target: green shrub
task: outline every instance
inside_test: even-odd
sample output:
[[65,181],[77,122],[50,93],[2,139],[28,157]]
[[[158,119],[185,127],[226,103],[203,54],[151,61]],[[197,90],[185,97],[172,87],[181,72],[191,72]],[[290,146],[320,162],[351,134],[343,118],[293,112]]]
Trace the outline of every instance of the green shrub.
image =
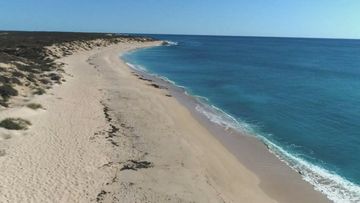
[[49,76],[51,80],[55,81],[59,81],[61,78],[61,76],[55,73],[50,73]]
[[46,91],[45,90],[41,88],[38,88],[32,93],[36,95],[41,95],[45,93]]
[[13,74],[12,75],[15,77],[20,78],[24,78],[25,76],[26,75],[19,71],[15,71],[11,73]]
[[42,78],[38,80],[40,81],[40,82],[44,84],[51,84],[51,81],[45,78]]
[[33,103],[28,104],[26,105],[27,107],[35,110],[41,108],[43,108],[41,104]]
[[1,99],[0,100],[0,105],[4,107],[8,107],[8,104],[5,100]]
[[12,85],[5,84],[1,86],[0,87],[0,95],[5,99],[7,99],[12,96],[16,96],[18,95],[18,91],[11,86]]
[[9,78],[12,84],[22,85],[22,83],[19,79],[15,77],[10,77],[12,78]]
[[28,126],[31,125],[31,122],[23,119],[21,118],[6,118],[0,122],[0,127],[11,130],[24,130],[28,129]]
[[10,82],[10,79],[8,77],[4,76],[0,76],[0,82],[4,84],[5,84]]
[[31,82],[36,82],[37,80],[36,81],[36,76],[32,73],[31,73],[25,78]]

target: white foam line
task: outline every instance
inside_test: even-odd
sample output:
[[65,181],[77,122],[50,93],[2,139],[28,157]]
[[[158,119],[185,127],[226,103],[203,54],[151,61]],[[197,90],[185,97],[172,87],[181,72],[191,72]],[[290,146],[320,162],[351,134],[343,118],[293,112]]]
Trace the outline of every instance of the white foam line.
[[177,46],[178,44],[178,42],[170,41],[168,40],[163,41],[165,42],[164,45],[167,46]]
[[301,174],[304,180],[308,182],[314,186],[315,190],[319,191],[323,193],[331,200],[338,203],[347,203],[360,202],[360,186],[349,181],[335,173],[311,163],[305,160],[286,151],[282,148],[266,139],[267,138],[262,137],[263,142],[269,147],[270,152],[271,152],[293,169]]
[[[269,150],[282,161],[286,163],[290,167],[301,174],[303,179],[313,185],[316,190],[321,192],[327,196],[328,198],[336,203],[351,203],[360,202],[360,186],[349,181],[335,173],[318,166],[290,153],[260,134],[256,133],[253,126],[245,122],[241,121],[240,122],[235,118],[216,106],[210,104],[208,98],[190,94],[186,91],[186,87],[178,85],[173,81],[166,77],[155,74],[149,73],[145,67],[133,65],[133,64],[126,62],[128,66],[134,69],[142,71],[148,74],[161,79],[185,90],[184,93],[189,96],[193,97],[200,103],[194,108],[199,112],[206,116],[207,119],[225,128],[226,130],[231,128],[245,134],[254,135],[268,146]],[[171,45],[177,45],[176,43]]]
[[231,128],[247,134],[256,134],[258,138],[266,144],[271,152],[290,167],[301,174],[303,179],[313,185],[314,189],[323,193],[331,200],[337,203],[349,203],[360,202],[360,186],[351,182],[336,174],[330,171],[309,162],[288,152],[279,146],[270,141],[265,137],[255,133],[251,125],[244,122],[239,122],[233,117],[214,105],[210,105],[198,100],[201,104],[196,105],[196,110],[206,116],[210,121],[219,125],[227,129]]

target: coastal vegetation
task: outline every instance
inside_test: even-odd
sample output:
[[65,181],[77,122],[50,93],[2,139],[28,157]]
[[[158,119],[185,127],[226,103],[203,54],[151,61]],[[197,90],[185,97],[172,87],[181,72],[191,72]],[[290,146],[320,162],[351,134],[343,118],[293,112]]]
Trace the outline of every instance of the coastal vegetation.
[[[70,55],[77,50],[89,50],[95,47],[107,46],[113,44],[128,40],[137,41],[149,41],[153,39],[149,38],[124,35],[100,33],[80,33],[58,32],[28,32],[6,31],[0,31],[0,106],[8,107],[11,98],[20,95],[26,95],[29,93],[39,95],[44,94],[46,89],[51,88],[54,83],[60,84],[64,81],[63,76],[65,72],[63,68],[65,64],[57,62],[56,59]],[[32,91],[26,91],[30,89]]]
[[28,126],[31,125],[31,122],[27,120],[20,118],[6,118],[0,122],[0,127],[10,130],[24,130],[28,129]]
[[11,96],[16,96],[18,95],[18,91],[15,89],[14,89],[12,85],[5,83],[0,86],[0,95],[2,96],[3,100],[7,101]]
[[43,108],[41,104],[35,103],[30,103],[26,105],[28,108],[35,110],[42,108]]
[[35,88],[35,91],[32,93],[35,95],[41,95],[45,93],[46,91],[42,88]]

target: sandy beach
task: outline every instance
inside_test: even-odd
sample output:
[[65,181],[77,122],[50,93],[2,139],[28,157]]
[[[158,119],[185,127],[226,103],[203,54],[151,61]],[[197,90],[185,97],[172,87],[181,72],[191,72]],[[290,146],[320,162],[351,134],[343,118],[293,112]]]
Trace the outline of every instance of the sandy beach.
[[80,50],[71,55],[58,59],[64,66],[66,83],[56,85],[44,95],[34,97],[30,101],[43,105],[42,109],[33,110],[25,106],[20,106],[3,110],[0,114],[0,119],[11,117],[21,117],[31,121],[32,125],[28,130],[22,131],[7,130],[0,128],[0,202],[168,202],[329,202],[326,198],[301,179],[300,175],[293,171],[269,152],[263,144],[253,138],[245,136],[229,136],[220,129],[212,126],[191,111],[191,104],[187,102],[155,79],[130,69],[118,56],[133,49],[160,45],[162,42],[123,42],[105,47],[98,47],[91,50]]

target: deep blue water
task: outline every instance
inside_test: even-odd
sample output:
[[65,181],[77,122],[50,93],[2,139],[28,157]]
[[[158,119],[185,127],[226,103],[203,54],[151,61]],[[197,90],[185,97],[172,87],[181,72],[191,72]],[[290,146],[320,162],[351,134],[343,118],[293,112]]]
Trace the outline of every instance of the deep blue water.
[[360,200],[360,40],[316,39],[280,38],[234,37],[185,36],[157,35],[156,38],[169,40],[178,43],[177,45],[156,47],[132,52],[123,56],[127,61],[139,67],[145,68],[149,72],[164,76],[184,87],[193,95],[198,95],[208,98],[208,102],[218,107],[241,122],[251,124],[253,130],[271,142],[286,154],[296,159],[289,161],[298,169],[307,171],[304,178],[313,183],[317,188],[327,194],[329,198],[339,202],[356,202]]

